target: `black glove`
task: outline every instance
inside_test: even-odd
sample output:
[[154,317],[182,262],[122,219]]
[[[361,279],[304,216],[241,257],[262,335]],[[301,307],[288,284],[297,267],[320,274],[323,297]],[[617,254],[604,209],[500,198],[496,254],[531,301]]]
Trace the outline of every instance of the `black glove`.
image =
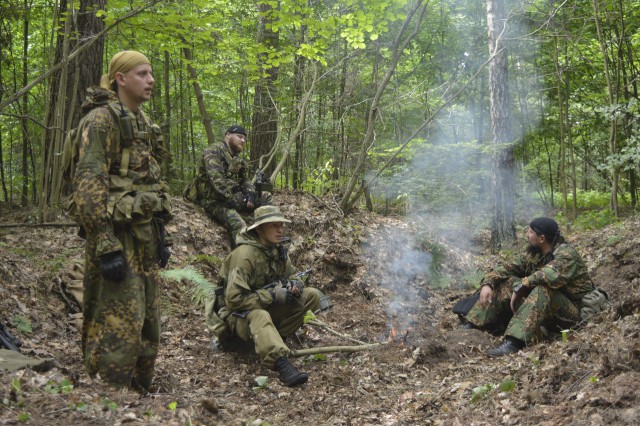
[[123,280],[126,276],[127,271],[127,267],[125,259],[121,251],[108,253],[100,256],[101,261],[100,268],[103,278],[110,281],[119,282]]
[[246,209],[246,205],[245,196],[243,193],[240,192],[235,194],[230,198],[229,203],[229,207],[236,210],[241,211]]
[[300,297],[303,291],[304,287],[302,282],[297,280],[289,280],[287,284],[287,288],[290,289],[295,297]]
[[169,248],[163,245],[161,245],[159,252],[159,266],[164,269],[167,265],[170,257],[171,256],[171,252]]
[[279,286],[273,289],[270,292],[274,303],[284,304],[288,304],[292,303],[293,299],[293,293],[288,288]]

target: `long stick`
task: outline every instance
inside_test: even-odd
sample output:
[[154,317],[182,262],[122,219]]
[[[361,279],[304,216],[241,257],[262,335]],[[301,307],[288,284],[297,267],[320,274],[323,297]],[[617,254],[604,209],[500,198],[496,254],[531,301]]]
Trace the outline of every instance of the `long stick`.
[[308,324],[314,325],[320,327],[333,334],[351,341],[358,344],[363,345],[367,345],[368,343],[355,339],[347,335],[339,333],[331,328],[326,324],[316,319],[316,320],[309,321]]
[[299,357],[307,355],[312,355],[322,353],[332,353],[334,352],[349,353],[373,349],[385,344],[383,343],[373,343],[375,344],[370,344],[350,346],[336,346],[320,347],[304,349],[296,350],[292,351],[289,355],[291,357]]

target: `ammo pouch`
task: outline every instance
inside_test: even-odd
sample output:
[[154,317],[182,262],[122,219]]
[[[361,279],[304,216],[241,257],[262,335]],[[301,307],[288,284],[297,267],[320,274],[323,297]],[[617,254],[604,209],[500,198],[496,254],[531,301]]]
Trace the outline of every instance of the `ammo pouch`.
[[460,319],[464,318],[475,305],[478,301],[480,296],[480,292],[476,292],[474,295],[464,298],[460,300],[453,306],[452,311],[459,315]]
[[152,184],[133,184],[131,179],[110,174],[108,210],[113,224],[119,226],[130,224],[135,238],[142,243],[151,243],[155,229],[151,221],[155,216],[166,220],[172,218],[172,207],[166,184],[162,183]]
[[585,322],[594,316],[608,309],[612,304],[607,293],[602,289],[597,286],[594,290],[584,295],[582,299],[580,312],[581,318],[581,322]]

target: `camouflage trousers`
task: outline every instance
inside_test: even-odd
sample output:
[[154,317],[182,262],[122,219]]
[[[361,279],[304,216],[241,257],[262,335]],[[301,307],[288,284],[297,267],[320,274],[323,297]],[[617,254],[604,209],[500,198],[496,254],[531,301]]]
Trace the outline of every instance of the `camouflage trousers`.
[[99,268],[100,260],[95,256],[96,242],[87,238],[85,252],[84,305],[82,343],[85,367],[89,376],[94,377],[99,374],[100,378],[118,387],[137,386],[148,389],[152,382],[155,363],[158,351],[160,336],[159,309],[158,242],[155,235],[150,243],[142,244],[134,238],[131,231],[123,229],[115,234],[123,245],[123,251],[128,267],[127,277],[122,282],[114,282],[103,279]]
[[308,310],[315,311],[319,305],[321,293],[314,288],[305,288],[299,297],[294,297],[292,304],[271,304],[267,310],[261,309],[250,310],[243,318],[233,314],[228,318],[227,322],[234,334],[246,341],[253,340],[256,352],[263,363],[273,369],[278,358],[288,355],[290,351],[283,339],[295,333],[303,324],[305,315]]
[[544,338],[542,327],[549,331],[558,331],[571,327],[580,321],[580,310],[568,297],[561,292],[544,286],[535,286],[526,298],[522,298],[518,301],[515,314],[511,311],[510,304],[512,291],[509,285],[499,285],[493,294],[493,303],[481,308],[477,303],[467,314],[466,319],[476,327],[490,331],[502,330],[506,327],[504,334],[521,340],[527,343],[534,343]]
[[[199,203],[205,210],[207,214],[219,224],[225,227],[230,233],[233,241],[235,244],[236,236],[241,230],[247,226],[245,219],[248,219],[253,212],[253,210],[247,210],[239,212],[237,210],[229,208],[217,201],[210,201],[206,199],[200,199]],[[272,204],[272,195],[268,192],[263,192],[261,197],[256,200],[256,204],[259,206]]]

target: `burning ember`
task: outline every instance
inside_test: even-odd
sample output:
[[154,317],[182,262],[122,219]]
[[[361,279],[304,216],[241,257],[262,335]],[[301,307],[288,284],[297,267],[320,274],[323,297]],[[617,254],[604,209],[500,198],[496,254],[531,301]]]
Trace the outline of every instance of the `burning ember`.
[[404,344],[402,345],[406,345],[407,341],[407,338],[410,332],[413,331],[413,327],[409,327],[405,329],[406,330],[400,332],[396,330],[397,329],[393,326],[392,325],[390,332],[389,339],[387,339],[391,342],[398,342]]

